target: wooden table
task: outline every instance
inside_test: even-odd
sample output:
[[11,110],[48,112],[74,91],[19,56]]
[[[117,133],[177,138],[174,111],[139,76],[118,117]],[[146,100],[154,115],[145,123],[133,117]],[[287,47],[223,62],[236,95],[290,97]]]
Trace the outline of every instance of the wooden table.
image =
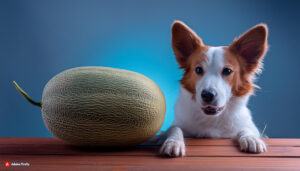
[[[55,138],[0,138],[0,161],[1,163],[0,170],[77,170],[154,170],[218,170],[239,170],[243,169],[264,170],[269,170],[273,169],[282,170],[300,170],[300,139],[264,139],[268,145],[268,151],[261,154],[250,154],[239,152],[237,144],[233,141],[229,139],[186,139],[186,157],[182,158],[172,158],[162,157],[158,155],[159,146],[149,145],[120,150],[91,150],[74,147]],[[4,166],[5,161],[9,161],[11,165],[9,168]],[[11,166],[17,163],[31,166]]]

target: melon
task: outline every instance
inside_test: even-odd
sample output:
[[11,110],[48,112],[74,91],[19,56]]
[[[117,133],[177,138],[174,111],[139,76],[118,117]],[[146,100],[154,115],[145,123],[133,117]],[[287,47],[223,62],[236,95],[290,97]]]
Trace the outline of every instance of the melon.
[[14,84],[19,92],[30,102],[41,107],[42,117],[47,128],[52,134],[62,140],[75,145],[82,146],[117,147],[133,146],[146,141],[155,135],[160,129],[164,120],[166,108],[166,104],[164,96],[158,85],[153,81],[147,77],[138,73],[130,71],[104,67],[79,67],[64,71],[55,76],[48,82],[44,88],[41,102],[34,102],[14,81]]

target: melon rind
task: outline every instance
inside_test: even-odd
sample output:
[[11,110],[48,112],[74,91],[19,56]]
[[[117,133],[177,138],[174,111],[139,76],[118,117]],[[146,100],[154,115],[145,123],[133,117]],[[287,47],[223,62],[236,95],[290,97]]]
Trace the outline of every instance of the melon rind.
[[166,104],[164,96],[158,85],[150,79],[143,75],[135,72],[125,70],[103,67],[79,67],[67,70],[53,77],[45,86],[42,97],[42,115],[45,125],[53,135],[67,142],[75,145],[84,146],[116,147],[133,146],[141,143],[153,137],[160,129],[164,120],[166,108]]

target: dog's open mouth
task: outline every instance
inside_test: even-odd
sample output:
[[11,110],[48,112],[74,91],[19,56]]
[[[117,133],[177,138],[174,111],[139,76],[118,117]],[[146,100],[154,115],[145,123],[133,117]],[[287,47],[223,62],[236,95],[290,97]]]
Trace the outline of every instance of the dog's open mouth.
[[206,107],[202,107],[202,111],[203,110],[205,114],[210,115],[214,115],[218,113],[224,109],[224,107],[220,107],[210,106],[204,106]]

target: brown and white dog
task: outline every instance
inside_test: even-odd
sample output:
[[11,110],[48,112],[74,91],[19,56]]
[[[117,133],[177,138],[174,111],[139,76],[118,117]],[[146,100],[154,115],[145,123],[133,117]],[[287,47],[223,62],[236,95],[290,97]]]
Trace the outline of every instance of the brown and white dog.
[[185,148],[184,137],[215,138],[233,138],[237,140],[242,151],[256,153],[260,153],[266,151],[266,145],[262,139],[258,130],[252,120],[251,114],[247,106],[249,98],[253,93],[255,86],[253,82],[256,73],[260,71],[262,60],[268,48],[267,40],[268,34],[268,27],[264,24],[260,24],[255,26],[233,41],[230,46],[224,46],[214,47],[205,45],[201,39],[197,34],[181,21],[175,21],[172,26],[172,44],[176,59],[182,69],[184,69],[184,74],[181,80],[180,94],[175,106],[175,119],[172,125],[161,137],[164,142],[160,150],[161,154],[167,155],[175,157],[185,155]]

